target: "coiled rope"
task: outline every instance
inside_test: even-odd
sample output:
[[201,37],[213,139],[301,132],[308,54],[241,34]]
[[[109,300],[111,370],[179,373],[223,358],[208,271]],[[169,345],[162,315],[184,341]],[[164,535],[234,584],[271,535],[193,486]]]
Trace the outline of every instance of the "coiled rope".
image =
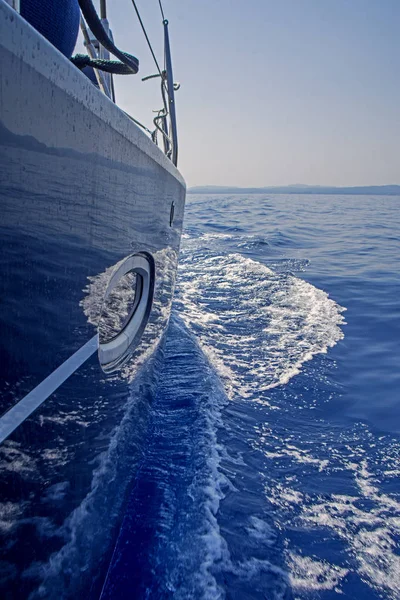
[[124,75],[129,74],[136,74],[139,69],[139,62],[137,58],[130,54],[123,52],[117,48],[106,32],[98,16],[95,8],[91,0],[78,0],[83,15],[93,34],[102,46],[120,60],[116,61],[101,59],[94,59],[82,54],[77,54],[70,59],[77,67],[81,69],[87,65],[106,72]]

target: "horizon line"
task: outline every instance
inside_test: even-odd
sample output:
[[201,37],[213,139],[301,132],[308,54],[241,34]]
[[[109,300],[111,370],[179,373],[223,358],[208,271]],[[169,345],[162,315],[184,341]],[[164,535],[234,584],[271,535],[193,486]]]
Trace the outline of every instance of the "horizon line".
[[299,183],[297,184],[286,184],[264,185],[245,185],[213,184],[200,184],[189,186],[189,188],[221,188],[244,189],[283,188],[316,188],[320,187],[325,188],[362,188],[375,187],[373,188],[382,187],[400,187],[400,183],[372,184],[356,184],[342,185],[320,184],[303,184]]

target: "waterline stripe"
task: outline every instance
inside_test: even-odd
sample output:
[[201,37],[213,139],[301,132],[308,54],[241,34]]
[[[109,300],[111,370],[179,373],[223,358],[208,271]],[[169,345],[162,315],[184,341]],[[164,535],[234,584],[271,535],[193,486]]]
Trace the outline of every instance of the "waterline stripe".
[[3,415],[0,419],[0,444],[26,419],[71,375],[98,349],[98,334],[97,334],[71,356],[36,387]]

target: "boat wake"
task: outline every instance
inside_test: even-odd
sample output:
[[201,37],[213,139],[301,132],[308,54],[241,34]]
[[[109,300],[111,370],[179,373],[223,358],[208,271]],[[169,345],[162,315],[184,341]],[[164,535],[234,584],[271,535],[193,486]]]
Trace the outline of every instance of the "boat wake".
[[[244,598],[266,595],[276,600],[291,598],[291,579],[282,539],[273,517],[272,503],[266,502],[263,464],[259,464],[259,473],[249,466],[249,440],[257,435],[257,426],[262,412],[263,419],[276,412],[269,394],[291,380],[313,356],[325,353],[342,338],[343,309],[320,290],[281,268],[275,271],[237,252],[221,253],[216,247],[227,235],[186,238],[181,258],[173,318],[168,333],[164,362],[155,399],[145,458],[115,554],[115,568],[111,570],[102,600],[123,596],[128,590],[136,596],[215,599],[229,597],[229,588]],[[135,564],[140,575],[127,575],[129,564]],[[292,270],[294,262],[286,263]]]
[[[202,250],[195,252],[192,243],[182,256],[178,291],[177,310],[188,329],[196,335],[201,347],[223,379],[228,396],[232,398],[236,395],[266,402],[262,394],[272,388],[285,384],[300,371],[303,364],[317,354],[324,353],[344,337],[340,326],[344,324],[343,313],[345,309],[329,298],[325,292],[287,272],[275,272],[266,266],[238,253],[224,255],[211,253],[206,256]],[[214,240],[222,237],[214,235]]]
[[[208,479],[203,479],[204,488],[214,499],[211,519],[202,518],[203,538],[214,542],[202,552],[203,592],[197,597],[218,598],[229,597],[230,588],[245,597],[293,598],[323,598],[325,593],[352,594],[352,577],[357,577],[365,598],[375,598],[376,591],[385,591],[385,597],[395,600],[400,594],[398,574],[400,570],[398,552],[400,504],[393,491],[398,471],[399,442],[387,436],[378,436],[365,425],[355,424],[343,430],[323,418],[321,407],[340,398],[340,390],[330,376],[334,361],[323,358],[327,351],[343,338],[344,310],[323,291],[295,276],[292,271],[302,271],[303,265],[294,261],[278,261],[274,255],[267,266],[240,253],[261,243],[256,240],[239,240],[238,236],[214,234],[186,239],[181,260],[175,310],[175,325],[171,329],[165,364],[176,359],[177,337],[192,336],[208,360],[201,372],[214,371],[216,378],[211,390],[205,390],[200,376],[199,388],[207,395],[204,405],[211,415],[210,406],[214,401],[214,419],[208,422],[214,456]],[[194,369],[193,352],[186,352],[186,369]],[[182,380],[175,398],[185,395],[185,384]],[[198,520],[202,514],[200,501],[196,506]],[[182,564],[181,557],[175,556],[175,566]],[[179,336],[173,330],[180,319]],[[224,394],[216,391],[222,383]]]

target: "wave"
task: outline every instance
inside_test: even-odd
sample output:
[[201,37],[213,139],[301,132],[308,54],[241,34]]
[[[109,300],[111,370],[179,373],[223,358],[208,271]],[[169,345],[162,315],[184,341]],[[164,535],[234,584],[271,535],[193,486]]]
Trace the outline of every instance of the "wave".
[[[376,436],[363,424],[342,433],[315,428],[312,436],[306,440],[298,438],[289,431],[274,432],[268,425],[261,425],[255,445],[267,459],[266,467],[272,475],[265,487],[265,494],[271,502],[282,527],[301,531],[302,535],[315,540],[314,547],[316,552],[319,541],[323,539],[328,560],[317,560],[315,555],[307,555],[294,540],[288,547],[288,565],[291,585],[299,594],[316,590],[335,589],[340,581],[350,572],[356,572],[362,580],[387,598],[395,600],[400,597],[398,542],[400,534],[400,504],[397,495],[389,492],[395,490],[398,473],[399,442],[387,436]],[[322,483],[326,477],[329,482],[329,493],[316,493],[311,490]],[[335,548],[339,541],[343,547],[338,557],[334,552],[329,556],[329,547]],[[342,559],[346,556],[345,565],[335,565],[335,560]],[[302,482],[313,482],[310,489]],[[289,478],[284,475],[289,472],[293,475]]]
[[[198,238],[186,237],[180,263],[173,318],[168,334],[166,356],[157,398],[154,404],[156,423],[162,422],[162,457],[153,438],[150,464],[142,477],[156,482],[164,494],[157,550],[149,561],[157,565],[159,581],[148,589],[173,593],[175,598],[198,597],[213,599],[227,597],[227,580],[246,595],[250,589],[268,590],[269,596],[276,599],[291,597],[292,580],[284,565],[278,532],[263,508],[235,507],[235,525],[225,505],[227,498],[248,492],[236,487],[235,474],[245,481],[249,471],[243,456],[233,449],[244,432],[241,425],[228,424],[226,409],[233,397],[269,406],[266,392],[283,385],[299,372],[303,364],[317,354],[324,353],[342,339],[343,309],[321,290],[285,271],[276,273],[261,263],[236,253],[222,254],[215,251],[221,243],[237,244],[237,237],[230,234],[208,234]],[[324,565],[325,588],[345,575],[345,570]],[[181,449],[190,446],[191,464],[182,469],[182,457],[176,465],[177,438]],[[241,552],[234,551],[227,528],[241,539]],[[179,420],[171,428],[169,421],[175,406],[179,406]],[[150,515],[139,514],[140,520],[149,521],[156,519],[153,506]],[[171,483],[171,473],[180,472],[177,484]],[[192,424],[192,429],[187,431],[186,420]],[[193,412],[197,415],[193,426]]]
[[[199,345],[221,378],[228,398],[264,405],[270,426],[258,423],[254,432],[245,434],[254,448],[262,452],[265,459],[263,470],[265,500],[271,505],[277,529],[267,520],[249,512],[245,535],[241,529],[241,548],[250,548],[248,555],[234,560],[230,543],[225,539],[225,558],[215,562],[211,572],[223,572],[226,579],[233,575],[244,590],[260,581],[263,571],[276,574],[279,583],[271,597],[293,593],[298,597],[319,596],[326,591],[340,591],[350,573],[357,573],[360,580],[394,600],[400,593],[398,578],[400,566],[396,543],[400,534],[399,525],[400,506],[397,498],[384,491],[398,474],[395,458],[398,454],[398,443],[378,439],[363,426],[346,431],[336,439],[336,432],[328,432],[323,423],[317,425],[314,417],[304,417],[306,404],[293,405],[291,410],[298,412],[300,431],[275,428],[273,414],[282,393],[287,404],[291,399],[284,387],[314,356],[325,353],[343,338],[344,310],[322,290],[284,270],[278,272],[237,252],[222,253],[221,249],[260,247],[261,241],[246,242],[233,235],[209,234],[186,240],[179,273],[176,308],[187,329],[195,335]],[[277,543],[277,530],[300,531],[315,541],[314,553],[294,540],[286,540],[285,567],[268,559],[268,553]],[[225,447],[219,447],[218,471],[224,472],[221,461],[230,463],[229,471],[239,473],[247,468],[228,459],[237,442],[229,438],[227,415],[224,409]],[[344,563],[333,552],[319,551],[318,545],[321,538],[342,541],[347,557]],[[223,518],[225,498],[225,494],[219,499],[216,517],[218,535],[224,536]],[[319,494],[306,490],[307,481],[312,486],[330,491]],[[238,493],[234,476],[230,482],[232,494]],[[235,439],[243,435],[247,427],[241,425]],[[324,487],[323,482],[330,473],[329,488]],[[288,260],[285,267],[299,266]],[[333,493],[336,485],[343,492]],[[236,508],[236,519],[241,511]]]
[[197,337],[201,347],[223,379],[229,398],[238,395],[259,400],[265,391],[286,383],[300,371],[303,364],[317,354],[324,353],[344,337],[341,327],[345,322],[342,314],[345,309],[329,298],[327,293],[299,278],[284,272],[277,273],[260,263],[236,253],[225,255],[205,255],[202,250],[194,251],[190,247],[181,260],[177,298],[177,308],[184,323]]
[[[221,520],[221,506],[227,497],[238,492],[231,480],[232,468],[248,468],[239,457],[232,456],[219,435],[226,430],[223,414],[230,403],[219,377],[200,347],[195,337],[176,313],[171,322],[166,343],[165,359],[160,375],[160,382],[153,403],[153,409],[143,466],[138,476],[117,546],[102,600],[131,595],[138,598],[150,597],[197,598],[216,600],[228,597],[226,579],[230,578],[238,581],[243,588],[264,584],[272,600],[288,598],[288,576],[277,560],[277,534],[268,522],[254,515],[246,515],[249,537],[257,547],[264,547],[268,551],[261,557],[232,552],[224,524]],[[129,565],[135,564],[135,569],[130,574]]]

